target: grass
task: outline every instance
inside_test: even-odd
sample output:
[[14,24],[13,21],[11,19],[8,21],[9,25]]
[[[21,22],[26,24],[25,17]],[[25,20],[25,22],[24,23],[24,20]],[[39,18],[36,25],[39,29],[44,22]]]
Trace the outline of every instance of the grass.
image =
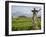
[[[32,23],[32,18],[28,18],[24,17],[26,18],[22,17],[17,17],[19,18],[12,18],[12,31],[16,31],[25,30],[33,30]],[[40,18],[38,22],[37,20],[36,22],[38,29],[41,29],[41,23]]]

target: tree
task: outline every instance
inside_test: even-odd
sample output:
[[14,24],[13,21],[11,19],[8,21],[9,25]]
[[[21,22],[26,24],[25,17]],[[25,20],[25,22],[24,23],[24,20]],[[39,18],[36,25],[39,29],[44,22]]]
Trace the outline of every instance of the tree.
[[39,28],[37,27],[36,26],[36,22],[38,18],[37,19],[37,14],[35,13],[37,13],[42,9],[38,10],[36,10],[35,7],[33,11],[32,9],[33,15],[32,20],[33,18],[32,23],[32,25],[34,30],[37,29]]

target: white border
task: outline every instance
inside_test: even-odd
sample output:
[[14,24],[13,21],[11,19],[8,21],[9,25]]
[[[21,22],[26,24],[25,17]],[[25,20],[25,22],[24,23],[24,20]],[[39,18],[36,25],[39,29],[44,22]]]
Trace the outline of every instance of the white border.
[[[9,35],[14,34],[21,34],[32,33],[42,33],[44,30],[44,22],[43,24],[44,20],[43,21],[44,17],[43,19],[44,14],[43,16],[44,12],[43,9],[43,5],[37,4],[27,4],[23,3],[25,4],[21,3],[9,3]],[[41,16],[41,30],[36,30],[24,31],[12,31],[11,28],[12,27],[11,24],[12,26],[11,21],[11,17],[12,19],[11,14],[11,7],[12,5],[23,6],[37,6],[42,8],[41,13],[42,11]]]

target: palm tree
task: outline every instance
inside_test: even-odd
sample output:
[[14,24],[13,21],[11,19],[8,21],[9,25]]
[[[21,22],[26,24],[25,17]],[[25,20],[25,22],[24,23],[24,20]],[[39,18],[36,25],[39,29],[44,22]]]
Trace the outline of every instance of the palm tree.
[[32,21],[32,25],[34,30],[39,28],[36,27],[36,22],[38,18],[37,19],[37,14],[35,13],[37,13],[42,9],[38,10],[36,10],[35,7],[33,11],[32,9],[33,15],[32,19],[34,19]]

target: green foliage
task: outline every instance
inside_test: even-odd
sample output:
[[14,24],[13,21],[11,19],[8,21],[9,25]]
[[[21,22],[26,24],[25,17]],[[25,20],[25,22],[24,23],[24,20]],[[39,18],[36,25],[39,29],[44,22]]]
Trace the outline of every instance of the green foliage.
[[[12,18],[12,31],[16,31],[23,30],[33,30],[32,25],[32,18],[29,18],[25,17],[27,18],[21,17],[17,17],[19,18]],[[41,23],[37,21],[37,25],[39,28],[40,30],[41,26]]]

